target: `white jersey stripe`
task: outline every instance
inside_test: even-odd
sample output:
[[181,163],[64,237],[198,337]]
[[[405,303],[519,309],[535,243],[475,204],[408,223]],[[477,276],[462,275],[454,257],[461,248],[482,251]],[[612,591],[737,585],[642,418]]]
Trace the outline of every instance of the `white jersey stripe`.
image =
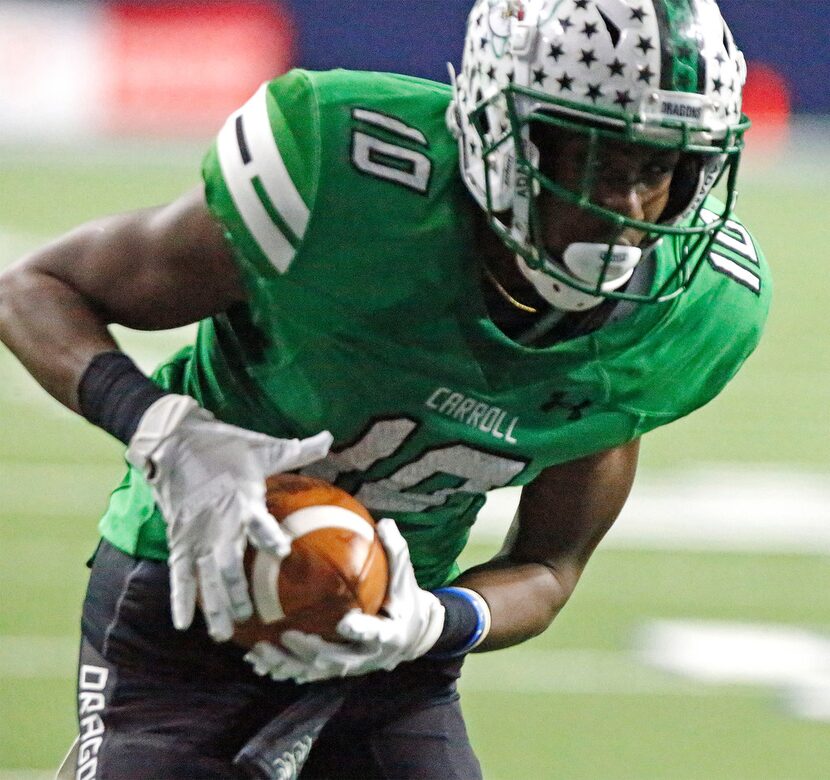
[[289,514],[281,521],[281,525],[292,537],[297,538],[313,531],[329,528],[339,528],[353,532],[370,542],[374,539],[374,529],[366,520],[350,510],[334,505],[318,505],[297,510]]
[[298,239],[302,239],[309,220],[309,211],[292,180],[281,155],[271,125],[267,109],[267,85],[263,84],[257,92],[242,109],[245,132],[252,158],[250,165],[254,168],[277,211]]
[[231,116],[220,131],[217,142],[218,157],[223,177],[236,207],[251,234],[261,250],[278,271],[285,272],[293,259],[295,251],[290,242],[269,216],[254,188],[252,181],[255,171],[249,170],[254,164],[244,165],[235,129],[238,113]]

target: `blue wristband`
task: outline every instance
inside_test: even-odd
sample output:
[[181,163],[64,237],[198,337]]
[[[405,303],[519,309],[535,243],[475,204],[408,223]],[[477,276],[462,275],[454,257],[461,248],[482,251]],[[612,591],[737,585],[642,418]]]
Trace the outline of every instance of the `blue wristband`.
[[465,655],[479,645],[486,637],[489,632],[491,620],[488,606],[482,597],[474,591],[463,587],[449,586],[432,591],[445,608],[446,614],[444,628],[433,649],[426,654],[431,658],[455,658]]

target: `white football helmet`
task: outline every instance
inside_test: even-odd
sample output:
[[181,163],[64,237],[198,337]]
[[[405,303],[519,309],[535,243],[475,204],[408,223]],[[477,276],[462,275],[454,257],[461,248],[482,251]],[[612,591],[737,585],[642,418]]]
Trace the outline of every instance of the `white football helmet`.
[[[462,69],[453,79],[453,97],[448,113],[448,125],[459,141],[461,173],[468,189],[487,214],[490,225],[516,255],[521,269],[543,297],[562,310],[585,310],[609,297],[645,302],[666,301],[689,287],[710,243],[729,216],[734,203],[737,166],[748,121],[741,113],[741,92],[747,68],[714,0],[477,0],[469,16]],[[568,190],[539,171],[540,150],[531,142],[531,125],[537,122],[588,138],[587,171],[596,166],[601,143],[609,139],[678,151],[685,162],[675,172],[669,206],[658,222],[638,221],[612,211],[591,199],[593,180],[589,172],[583,179],[581,191]],[[543,248],[536,201],[542,189],[614,224],[621,231],[628,226],[648,234],[642,245],[575,243],[556,258]],[[640,259],[665,236],[686,236],[680,266],[660,275],[660,283],[646,293],[627,292],[624,288]],[[707,223],[697,218],[706,197],[728,168],[726,210],[720,219]]]

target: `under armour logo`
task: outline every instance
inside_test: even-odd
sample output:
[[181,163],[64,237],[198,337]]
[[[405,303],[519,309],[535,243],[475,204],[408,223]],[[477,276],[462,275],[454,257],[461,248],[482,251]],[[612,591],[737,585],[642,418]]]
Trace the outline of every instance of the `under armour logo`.
[[572,403],[567,400],[567,393],[561,392],[555,392],[546,403],[542,405],[541,410],[544,412],[550,412],[556,409],[561,409],[568,412],[567,417],[568,421],[576,421],[581,420],[583,416],[583,412],[593,405],[593,401],[586,399],[577,403]]

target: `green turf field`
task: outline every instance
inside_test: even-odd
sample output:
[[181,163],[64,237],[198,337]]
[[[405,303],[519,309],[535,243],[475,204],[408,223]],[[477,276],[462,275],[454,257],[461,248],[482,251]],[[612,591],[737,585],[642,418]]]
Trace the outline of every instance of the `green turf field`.
[[[469,726],[489,780],[668,778],[825,778],[830,764],[830,719],[793,716],[793,670],[805,661],[796,648],[773,659],[765,682],[746,684],[732,678],[703,682],[642,662],[644,629],[661,620],[773,625],[801,631],[818,645],[817,676],[803,683],[810,692],[830,683],[830,603],[830,569],[826,555],[611,548],[599,550],[571,602],[548,634],[517,649],[471,658],[462,687]],[[74,653],[86,558],[96,544],[96,522],[120,469],[120,447],[49,400],[0,346],[0,724],[0,780],[41,778],[56,765],[73,735]],[[829,156],[808,142],[788,159],[748,171],[738,210],[762,242],[775,270],[776,294],[770,327],[762,347],[724,395],[696,415],[650,435],[643,446],[643,473],[656,479],[699,464],[746,464],[825,472],[830,464],[830,380],[825,336],[830,267],[826,260]],[[197,182],[198,152],[188,146],[126,153],[122,150],[0,150],[0,266],[42,241],[94,215],[162,202]],[[188,335],[188,331],[171,334],[123,334],[124,342],[147,368]],[[761,641],[745,650],[747,667],[767,650]],[[489,554],[488,545],[478,543],[467,550],[470,563]]]

